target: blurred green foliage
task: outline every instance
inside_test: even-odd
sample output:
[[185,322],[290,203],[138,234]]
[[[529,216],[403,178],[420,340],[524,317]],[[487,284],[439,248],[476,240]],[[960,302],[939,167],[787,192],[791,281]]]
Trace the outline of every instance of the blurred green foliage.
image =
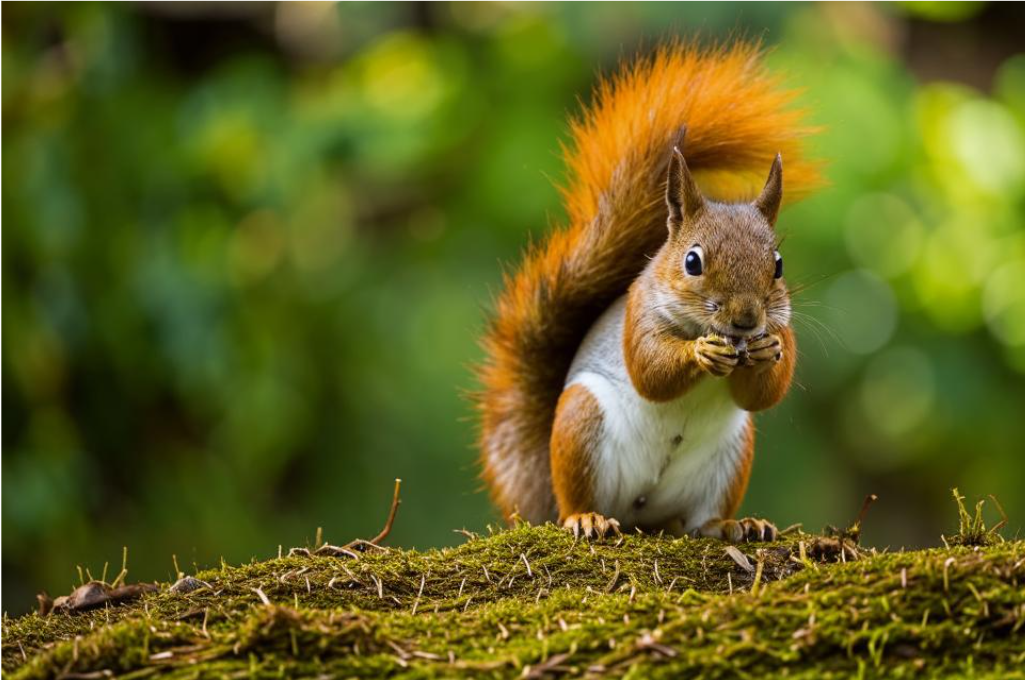
[[128,545],[131,579],[171,577],[173,552],[182,566],[240,560],[311,540],[319,525],[334,542],[375,533],[386,513],[393,477],[404,477],[403,504],[392,541],[409,547],[452,543],[454,527],[480,528],[494,517],[476,479],[473,415],[465,399],[485,310],[505,264],[560,217],[558,140],[600,71],[665,35],[762,35],[825,129],[815,151],[829,160],[830,188],[783,213],[788,279],[811,287],[798,298],[799,385],[782,406],[759,418],[759,454],[744,511],[813,527],[850,520],[866,492],[882,495],[865,527],[872,544],[930,544],[953,524],[949,487],[998,495],[1011,517],[1012,533],[1025,524],[1025,210],[1025,54],[979,55],[976,81],[918,76],[944,70],[942,53],[921,64],[909,59],[921,26],[936,19],[970,46],[1021,25],[968,2],[954,8],[756,4],[370,5],[4,5],[2,56],[3,146],[3,608],[27,610],[37,589],[65,592],[79,563],[97,573]]

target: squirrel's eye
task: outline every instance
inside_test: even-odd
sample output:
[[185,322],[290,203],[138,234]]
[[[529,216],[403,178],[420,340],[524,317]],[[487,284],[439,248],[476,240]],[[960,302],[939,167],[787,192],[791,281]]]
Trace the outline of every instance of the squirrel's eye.
[[703,270],[703,252],[700,246],[694,246],[686,254],[684,262],[685,273],[692,276],[698,276],[702,274]]
[[774,279],[780,279],[783,275],[783,260],[779,252],[775,251],[775,268]]

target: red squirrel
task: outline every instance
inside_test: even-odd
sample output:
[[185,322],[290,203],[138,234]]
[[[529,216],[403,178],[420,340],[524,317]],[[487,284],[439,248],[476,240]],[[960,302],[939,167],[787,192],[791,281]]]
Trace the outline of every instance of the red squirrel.
[[756,436],[751,413],[772,407],[785,397],[797,359],[789,299],[775,227],[783,196],[785,169],[788,198],[806,193],[820,182],[818,164],[803,157],[802,140],[815,130],[804,123],[805,113],[789,107],[796,95],[765,69],[759,46],[737,43],[706,50],[682,44],[669,44],[598,85],[593,106],[571,124],[572,142],[565,154],[571,180],[563,191],[569,223],[527,252],[521,265],[508,277],[483,342],[487,359],[480,369],[481,455],[484,477],[502,514],[536,523],[554,520],[578,536],[597,537],[628,527],[741,541],[775,539],[777,532],[772,523],[752,518],[733,520],[748,484]]

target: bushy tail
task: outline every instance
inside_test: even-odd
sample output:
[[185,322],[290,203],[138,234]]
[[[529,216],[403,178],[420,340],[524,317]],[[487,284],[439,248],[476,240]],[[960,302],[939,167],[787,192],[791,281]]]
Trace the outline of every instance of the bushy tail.
[[708,50],[672,43],[599,84],[593,105],[572,123],[572,142],[564,150],[570,180],[563,191],[569,224],[527,252],[518,270],[507,278],[483,344],[488,358],[480,370],[481,447],[485,478],[499,507],[506,516],[516,512],[533,523],[557,518],[551,487],[548,446],[555,409],[572,359],[591,324],[626,289],[667,237],[664,185],[671,149],[686,128],[682,151],[706,195],[722,200],[738,200],[756,195],[776,153],[781,152],[786,165],[786,194],[789,200],[818,184],[818,167],[801,156],[801,140],[813,130],[803,123],[804,112],[788,108],[797,95],[765,70],[759,45],[740,43]]

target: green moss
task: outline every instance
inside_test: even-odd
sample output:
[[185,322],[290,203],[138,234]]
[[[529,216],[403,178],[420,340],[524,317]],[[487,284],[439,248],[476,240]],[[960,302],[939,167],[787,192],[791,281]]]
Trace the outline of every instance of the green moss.
[[1022,677],[1025,655],[1025,541],[890,554],[867,554],[859,561],[842,564],[811,561],[815,538],[802,533],[765,546],[743,545],[738,549],[761,570],[757,577],[717,541],[639,536],[590,545],[553,528],[523,526],[447,550],[373,552],[356,559],[294,556],[199,573],[212,586],[181,596],[166,590],[127,605],[81,614],[32,615],[4,622],[3,669],[14,678],[43,678],[106,671],[130,677],[311,676],[365,677],[540,676],[547,672],[599,672],[636,677],[729,677],[785,674],[792,677],[905,676]]
[[979,500],[975,507],[974,515],[969,513],[964,503],[965,497],[960,494],[957,488],[952,488],[952,494],[958,510],[959,518],[959,524],[958,533],[950,537],[942,537],[947,545],[966,546],[985,546],[1003,541],[1002,537],[997,532],[1008,522],[1001,506],[995,497],[990,497],[1003,519],[992,527],[987,527],[983,514],[985,500]]

